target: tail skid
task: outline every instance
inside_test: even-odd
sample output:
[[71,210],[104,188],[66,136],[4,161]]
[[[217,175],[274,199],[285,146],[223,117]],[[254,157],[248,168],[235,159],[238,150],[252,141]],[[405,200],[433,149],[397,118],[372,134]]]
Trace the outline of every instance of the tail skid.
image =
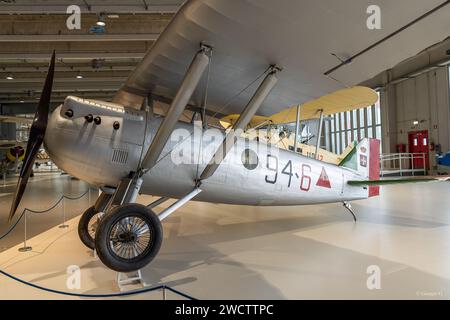
[[355,214],[353,210],[350,202],[346,201],[344,201],[343,204],[344,207],[349,211],[352,216],[355,223],[357,222],[357,219]]

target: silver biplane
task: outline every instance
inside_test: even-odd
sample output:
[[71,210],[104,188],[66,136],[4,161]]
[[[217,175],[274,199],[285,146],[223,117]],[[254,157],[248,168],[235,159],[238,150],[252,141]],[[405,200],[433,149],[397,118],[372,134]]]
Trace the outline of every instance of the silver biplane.
[[[54,163],[69,174],[100,188],[102,192],[94,206],[86,210],[80,219],[79,235],[84,244],[96,250],[101,261],[109,268],[123,272],[138,270],[152,261],[159,251],[163,238],[162,221],[190,200],[229,204],[261,206],[305,205],[323,203],[344,203],[348,209],[350,201],[378,195],[378,185],[396,181],[379,181],[379,140],[368,139],[361,140],[340,165],[330,164],[287,150],[280,150],[263,142],[240,138],[239,130],[244,130],[256,114],[267,116],[286,107],[300,104],[348,87],[353,87],[447,37],[446,25],[420,30],[428,35],[411,43],[408,28],[397,32],[421,13],[430,10],[429,2],[417,1],[378,1],[388,13],[408,10],[397,20],[388,21],[382,30],[375,31],[365,28],[366,9],[373,1],[353,1],[350,6],[342,6],[341,1],[243,0],[187,0],[111,102],[96,101],[70,96],[49,115],[49,105],[55,67],[55,52],[52,57],[44,87],[31,129],[25,157],[9,218],[13,218],[22,197],[37,153],[42,142]],[[241,114],[227,132],[205,130],[198,139],[193,138],[197,125],[179,122],[180,116],[187,105],[210,110]],[[161,98],[171,102],[166,117],[155,117],[151,110],[152,102]],[[148,206],[135,203],[138,193],[162,197]],[[169,197],[178,200],[158,215],[151,209]],[[334,112],[325,105],[314,111],[320,119]],[[207,161],[173,161],[182,149],[188,159],[202,159]],[[173,139],[174,132],[189,132],[183,139]],[[208,127],[204,115],[202,128]],[[352,96],[344,96],[348,101],[352,102]],[[439,179],[428,177],[419,181]]]

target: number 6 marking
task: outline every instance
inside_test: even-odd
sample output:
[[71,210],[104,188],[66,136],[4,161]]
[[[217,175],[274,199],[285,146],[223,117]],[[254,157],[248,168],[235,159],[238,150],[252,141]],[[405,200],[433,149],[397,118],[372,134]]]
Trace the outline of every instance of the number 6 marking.
[[[303,164],[302,167],[302,176],[301,180],[300,187],[301,190],[306,192],[309,191],[311,184],[311,177],[307,175],[305,175],[305,169],[307,169],[309,170],[308,174],[309,173],[311,172],[311,168],[309,165],[305,164]],[[305,187],[305,183],[307,180],[307,184]]]

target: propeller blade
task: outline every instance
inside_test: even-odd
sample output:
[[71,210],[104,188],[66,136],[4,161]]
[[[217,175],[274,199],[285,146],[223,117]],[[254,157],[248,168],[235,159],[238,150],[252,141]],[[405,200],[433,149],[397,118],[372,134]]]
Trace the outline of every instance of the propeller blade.
[[40,147],[44,139],[48,119],[50,100],[52,90],[55,66],[55,52],[54,50],[51,59],[43,89],[31,128],[22,167],[16,189],[9,216],[8,221],[12,220],[19,205],[25,190],[27,182],[32,170],[33,165]]

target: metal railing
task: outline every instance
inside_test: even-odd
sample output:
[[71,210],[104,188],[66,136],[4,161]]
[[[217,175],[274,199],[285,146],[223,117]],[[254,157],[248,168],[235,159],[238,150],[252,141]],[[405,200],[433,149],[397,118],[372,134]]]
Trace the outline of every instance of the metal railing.
[[[418,174],[425,175],[427,174],[426,161],[426,153],[395,153],[391,154],[380,154],[380,176],[393,175],[398,175],[402,176],[406,175],[410,175],[414,176]],[[415,166],[415,161],[420,159],[423,165],[419,167]]]

